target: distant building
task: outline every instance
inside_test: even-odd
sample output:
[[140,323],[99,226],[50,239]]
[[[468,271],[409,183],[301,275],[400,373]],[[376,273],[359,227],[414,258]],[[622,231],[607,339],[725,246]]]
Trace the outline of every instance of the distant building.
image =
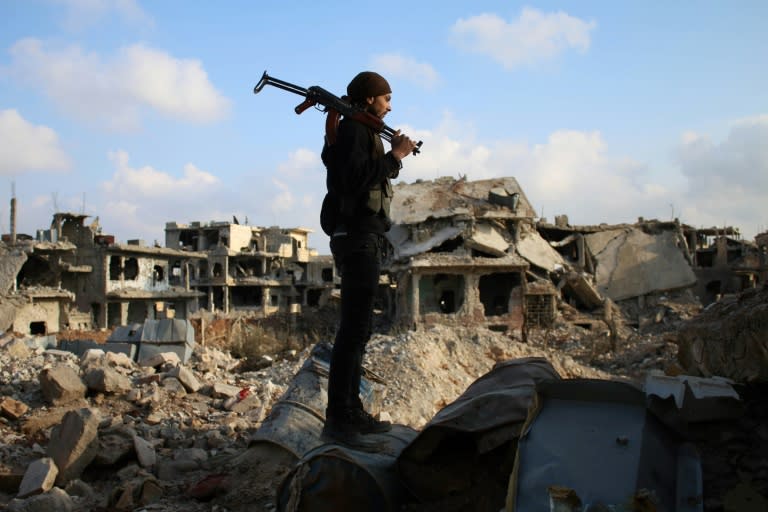
[[392,216],[395,224],[387,235],[395,250],[387,267],[395,296],[391,302],[397,322],[408,327],[433,323],[482,325],[495,330],[505,331],[523,328],[528,303],[535,303],[535,308],[540,311],[541,297],[554,315],[554,287],[546,289],[532,287],[530,295],[527,274],[529,263],[513,249],[522,234],[533,229],[534,211],[514,177],[470,182],[463,179],[441,178],[436,180],[396,185],[392,206]]
[[198,305],[211,311],[252,311],[267,316],[276,312],[300,312],[306,307],[318,307],[328,302],[338,281],[331,256],[320,256],[308,246],[308,235],[311,231],[304,228],[255,227],[232,222],[220,222],[180,224],[168,221],[165,229],[166,247],[176,250],[204,253],[207,258],[197,260],[190,272],[190,287],[202,294]]
[[156,247],[148,247],[138,240],[123,244],[116,244],[113,236],[102,234],[97,220],[89,225],[85,224],[86,215],[61,212],[54,214],[50,229],[38,231],[36,240],[17,241],[13,248],[15,253],[24,255],[23,261],[12,277],[11,295],[20,300],[26,297],[40,314],[31,314],[23,308],[17,308],[12,324],[15,330],[35,334],[54,333],[64,329],[108,328],[129,323],[140,323],[147,319],[175,317],[183,318],[196,309],[200,294],[189,287],[189,273],[191,262],[205,258],[206,254]]

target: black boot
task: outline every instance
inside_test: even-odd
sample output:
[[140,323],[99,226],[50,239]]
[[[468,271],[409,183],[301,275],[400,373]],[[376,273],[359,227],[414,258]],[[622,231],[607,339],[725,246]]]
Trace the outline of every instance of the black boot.
[[338,412],[327,411],[325,424],[320,438],[326,442],[333,442],[366,451],[379,451],[387,444],[383,441],[364,437],[368,434],[384,433],[391,429],[391,422],[378,420],[362,409],[353,408]]

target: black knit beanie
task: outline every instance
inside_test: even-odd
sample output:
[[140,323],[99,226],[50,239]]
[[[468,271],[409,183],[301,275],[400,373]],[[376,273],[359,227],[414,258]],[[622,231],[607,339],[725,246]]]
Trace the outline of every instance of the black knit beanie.
[[363,71],[356,75],[352,80],[347,87],[347,95],[349,99],[355,102],[361,102],[368,98],[388,94],[392,92],[387,80],[377,73],[370,71]]

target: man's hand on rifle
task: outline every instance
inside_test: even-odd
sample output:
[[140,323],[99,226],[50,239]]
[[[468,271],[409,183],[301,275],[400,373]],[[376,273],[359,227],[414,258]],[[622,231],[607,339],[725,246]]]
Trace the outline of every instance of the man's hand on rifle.
[[391,152],[394,157],[400,160],[413,153],[417,147],[417,143],[404,134],[401,134],[401,130],[397,130],[391,138]]

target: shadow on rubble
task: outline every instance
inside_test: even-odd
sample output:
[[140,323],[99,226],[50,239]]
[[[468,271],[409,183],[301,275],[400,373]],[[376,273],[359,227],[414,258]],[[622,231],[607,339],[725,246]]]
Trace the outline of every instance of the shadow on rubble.
[[[231,511],[272,510],[283,512],[377,511],[390,512],[557,510],[574,512],[590,510],[658,510],[695,511],[722,509],[723,488],[705,504],[702,452],[705,466],[712,463],[712,455],[723,449],[706,430],[741,416],[744,410],[738,394],[726,381],[684,376],[650,375],[643,389],[627,382],[586,379],[562,379],[546,359],[533,357],[504,361],[470,385],[462,395],[439,411],[420,432],[399,424],[389,433],[370,437],[382,445],[378,451],[360,451],[348,446],[321,443],[329,346],[320,344],[315,347],[293,382],[254,435],[247,449],[228,460],[221,470],[191,487],[190,494],[201,500],[211,500]],[[377,410],[378,383],[367,373],[360,390],[367,408]],[[751,499],[738,494],[727,499]],[[729,490],[739,483],[729,479]],[[760,510],[730,507],[724,510]]]

